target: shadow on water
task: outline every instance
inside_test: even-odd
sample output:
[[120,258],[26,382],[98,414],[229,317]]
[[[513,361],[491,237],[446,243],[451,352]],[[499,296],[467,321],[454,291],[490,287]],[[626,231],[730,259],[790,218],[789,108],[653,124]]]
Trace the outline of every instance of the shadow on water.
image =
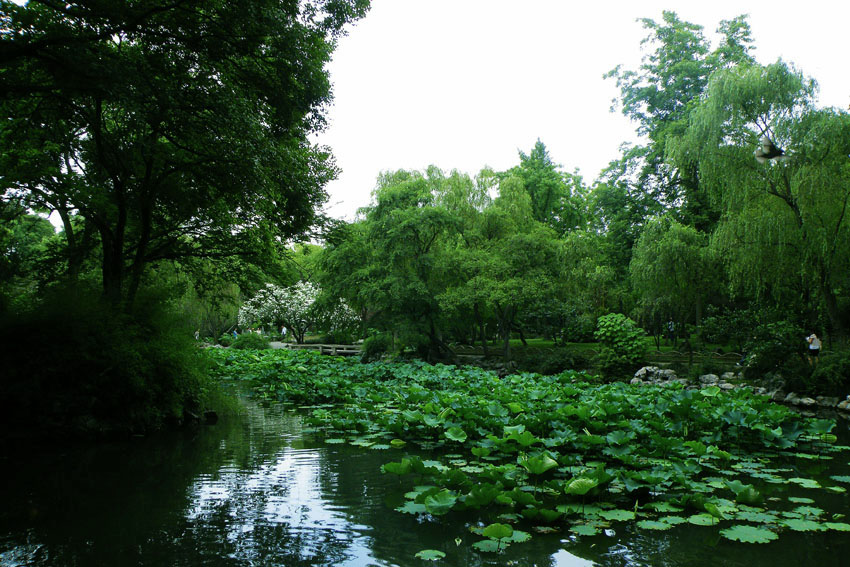
[[[5,451],[0,458],[4,479],[0,488],[0,565],[194,565],[379,566],[428,564],[413,557],[420,549],[439,549],[448,555],[438,565],[467,566],[504,565],[560,567],[602,566],[787,565],[846,565],[850,550],[847,534],[786,534],[768,546],[747,545],[721,540],[716,530],[684,526],[662,533],[650,533],[622,524],[606,535],[578,539],[567,532],[536,537],[499,555],[478,554],[470,546],[477,538],[465,528],[474,517],[456,517],[430,522],[394,511],[410,484],[379,472],[380,464],[398,458],[400,453],[322,444],[305,433],[299,415],[246,403],[246,414],[213,426],[130,441],[88,446],[42,447]],[[848,474],[850,466],[817,472],[821,464],[801,463],[801,474]],[[850,506],[846,495],[836,495],[830,506],[846,512]],[[847,443],[847,423],[841,423],[843,442]]]

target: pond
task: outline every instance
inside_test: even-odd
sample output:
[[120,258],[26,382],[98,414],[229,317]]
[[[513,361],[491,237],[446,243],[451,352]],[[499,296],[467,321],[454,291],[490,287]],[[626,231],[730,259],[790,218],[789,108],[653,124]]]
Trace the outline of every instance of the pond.
[[[850,565],[850,534],[832,531],[783,533],[779,540],[763,545],[735,543],[720,537],[716,528],[680,525],[662,533],[636,529],[632,523],[615,523],[604,534],[588,537],[562,532],[539,536],[498,554],[480,554],[468,544],[476,538],[465,527],[473,519],[462,515],[427,521],[394,511],[410,487],[394,475],[381,474],[380,465],[403,454],[393,449],[377,451],[346,445],[327,445],[318,437],[305,433],[301,415],[245,401],[245,414],[206,427],[107,444],[6,450],[0,459],[4,480],[0,489],[0,566],[35,565],[171,565],[400,566],[433,564],[413,557],[421,549],[442,549],[448,556],[433,565],[604,566],[781,566],[814,565],[821,567]],[[816,479],[850,474],[846,451],[830,461],[793,460],[786,465],[798,469],[798,476]],[[816,502],[830,514],[850,514],[850,499],[845,492]],[[838,420],[838,443],[848,444],[850,437],[847,420]],[[808,496],[804,487],[789,490]]]

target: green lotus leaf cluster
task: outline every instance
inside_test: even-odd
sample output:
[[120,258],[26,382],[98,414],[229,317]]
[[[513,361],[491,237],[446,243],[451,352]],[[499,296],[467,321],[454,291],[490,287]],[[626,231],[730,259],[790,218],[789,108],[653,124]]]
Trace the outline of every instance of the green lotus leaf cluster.
[[381,471],[411,485],[399,510],[432,522],[447,514],[462,513],[481,522],[472,530],[483,538],[472,545],[481,552],[496,552],[532,537],[523,527],[525,523],[541,533],[562,528],[580,537],[595,537],[616,522],[633,522],[641,530],[667,530],[684,523],[716,529],[728,541],[763,544],[792,531],[847,531],[850,527],[814,504],[844,490],[849,477],[820,472],[815,479],[805,477],[805,464],[817,465],[850,448],[834,446],[833,421],[809,419],[742,388],[727,392],[716,388],[688,389],[679,384],[637,387],[622,383],[599,384],[583,373],[569,371],[551,376],[524,373],[505,377],[475,367],[434,366],[419,362],[377,362],[368,364],[304,351],[216,351],[211,353],[218,378],[248,381],[261,399],[287,404],[307,414],[308,425],[325,437],[326,444],[344,442],[363,449],[394,449]]

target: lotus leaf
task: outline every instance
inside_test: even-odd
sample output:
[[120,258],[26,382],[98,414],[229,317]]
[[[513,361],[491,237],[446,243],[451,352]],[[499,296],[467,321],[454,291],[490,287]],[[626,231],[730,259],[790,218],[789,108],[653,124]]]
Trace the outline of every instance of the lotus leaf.
[[670,529],[673,525],[669,523],[660,521],[650,520],[637,521],[636,526],[642,529],[653,530],[661,531]]
[[414,557],[424,560],[430,561],[434,561],[445,558],[446,554],[443,552],[438,550],[426,549],[427,550],[422,550],[416,553]]
[[728,539],[745,543],[768,543],[779,538],[776,533],[767,529],[746,525],[737,525],[720,531],[721,535]]
[[821,531],[827,529],[824,525],[812,520],[804,519],[792,518],[781,521],[783,525],[795,531]]

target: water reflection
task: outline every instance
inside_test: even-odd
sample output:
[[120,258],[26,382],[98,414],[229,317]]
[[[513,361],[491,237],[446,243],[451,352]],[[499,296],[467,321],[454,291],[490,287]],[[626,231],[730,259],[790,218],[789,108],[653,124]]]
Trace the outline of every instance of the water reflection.
[[[431,522],[393,511],[409,488],[409,481],[378,473],[381,463],[399,458],[399,453],[325,444],[304,434],[300,416],[247,404],[246,416],[211,427],[130,442],[83,447],[25,448],[0,452],[0,499],[0,565],[171,565],[403,566],[419,564],[413,557],[418,550],[430,548],[448,553],[440,565],[465,566],[514,565],[548,567],[603,567],[729,565],[845,565],[850,552],[850,539],[834,533],[786,534],[768,546],[749,546],[721,540],[716,530],[686,526],[656,534],[620,524],[608,535],[577,539],[567,533],[536,535],[530,542],[513,546],[498,556],[475,553],[470,544],[477,540],[465,527],[477,517],[457,515]],[[801,476],[850,474],[848,463],[802,462],[793,463]],[[836,495],[823,506],[831,513],[845,513],[850,506],[847,495]]]

